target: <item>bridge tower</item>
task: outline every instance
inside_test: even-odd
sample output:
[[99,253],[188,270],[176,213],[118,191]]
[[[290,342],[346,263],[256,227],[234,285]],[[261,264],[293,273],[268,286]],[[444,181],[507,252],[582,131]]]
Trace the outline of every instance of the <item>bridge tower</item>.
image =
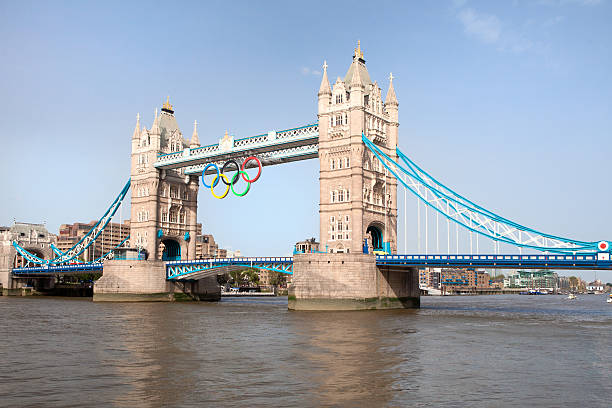
[[372,82],[366,67],[363,53],[359,43],[355,49],[352,62],[344,78],[339,77],[331,88],[328,78],[326,62],[323,67],[323,76],[318,95],[320,186],[320,232],[321,246],[334,253],[362,253],[364,242],[367,238],[369,249],[383,249],[395,254],[397,250],[397,182],[365,146],[362,140],[362,133],[393,159],[397,159],[396,149],[398,141],[398,106],[391,75],[388,92],[383,103],[381,88],[376,81]]
[[[320,237],[322,246],[330,253],[295,254],[293,258],[293,283],[289,289],[288,308],[295,310],[345,310],[407,308],[420,307],[420,296],[417,268],[400,269],[378,265],[372,250],[382,250],[394,254],[397,250],[397,181],[363,143],[362,133],[392,159],[397,160],[398,126],[398,105],[391,74],[389,88],[384,101],[377,81],[372,82],[366,67],[363,53],[358,42],[352,62],[344,79],[338,78],[332,88],[328,79],[326,62],[318,95],[320,184]],[[367,240],[369,253],[363,254],[363,243]]]
[[174,109],[167,98],[158,116],[157,109],[151,129],[141,128],[139,115],[132,137],[131,172],[132,187],[131,210],[131,228],[130,235],[131,245],[145,249],[149,260],[195,259],[196,238],[198,175],[185,175],[183,169],[169,170],[158,170],[153,166],[159,155],[180,151],[193,147],[199,147],[196,122],[191,140],[184,139],[174,115]]

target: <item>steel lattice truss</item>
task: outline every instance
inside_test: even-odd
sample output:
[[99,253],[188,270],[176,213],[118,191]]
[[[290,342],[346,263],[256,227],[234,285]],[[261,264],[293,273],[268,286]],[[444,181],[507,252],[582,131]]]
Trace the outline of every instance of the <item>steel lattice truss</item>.
[[366,137],[361,135],[365,144],[381,162],[389,172],[395,176],[401,184],[427,205],[467,230],[480,234],[495,241],[506,243],[518,247],[550,252],[567,254],[580,253],[593,253],[598,251],[598,242],[589,242],[574,240],[543,233],[504,218],[474,203],[445,186],[422,169],[398,149],[396,150],[401,163],[394,161]]
[[170,261],[166,263],[166,274],[168,280],[192,280],[224,273],[235,270],[240,270],[246,268],[252,268],[275,271],[285,274],[293,274],[293,257],[265,257],[261,258],[247,257],[240,258],[214,258],[189,261]]
[[[274,165],[293,161],[310,159],[318,157],[318,143],[313,144],[304,145],[260,153],[257,154],[257,158],[261,161],[262,166]],[[228,155],[224,160],[215,160],[211,162],[215,164],[220,168],[228,159],[235,160],[240,164],[252,154],[239,154]],[[185,168],[185,174],[200,174],[203,170],[206,164],[190,166]],[[248,162],[247,168],[257,167],[254,162]],[[211,167],[206,174],[214,174],[215,170]]]
[[[125,198],[130,187],[131,181],[128,181],[112,204],[110,206],[105,213],[85,236],[71,248],[67,251],[63,253],[56,248],[52,247],[53,251],[59,256],[51,260],[44,260],[29,252],[20,246],[17,242],[13,242],[13,246],[22,257],[27,261],[31,263],[38,264],[59,265],[69,262],[85,251],[98,237],[106,227],[113,217]],[[94,262],[105,259],[106,256],[113,256],[108,253]],[[127,239],[120,244],[121,245],[127,241]]]
[[[233,140],[233,142],[222,140],[217,144],[195,148],[187,148],[182,151],[159,155],[154,166],[160,169],[168,169],[185,168],[185,174],[193,174],[202,169],[206,163],[224,161],[241,157],[247,157],[255,155],[261,160],[263,165],[277,164],[290,161],[303,160],[317,157],[318,151],[318,124],[316,123],[280,131],[273,131],[256,136]],[[264,164],[266,158],[270,159]]]

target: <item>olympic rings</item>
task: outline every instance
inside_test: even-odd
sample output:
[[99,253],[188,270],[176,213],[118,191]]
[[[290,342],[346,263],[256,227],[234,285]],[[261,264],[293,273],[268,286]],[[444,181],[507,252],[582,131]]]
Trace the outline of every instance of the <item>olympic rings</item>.
[[[201,175],[203,186],[207,188],[211,188],[217,185],[220,173],[219,169],[217,165],[213,163],[208,163],[203,170]],[[204,177],[206,172],[210,167],[214,167],[216,170],[216,176],[213,183],[211,185],[207,185],[204,180]]]
[[[237,172],[240,172],[240,168],[236,161],[234,160],[229,160],[223,164],[221,171],[221,174],[225,173],[225,171],[228,166],[229,165],[233,164],[235,167]],[[232,181],[231,183],[232,185],[236,183],[238,180],[237,178],[233,177],[232,176]],[[226,180],[222,180],[226,185],[230,185],[224,181]]]
[[[253,155],[245,159],[240,167],[236,160],[227,160],[220,169],[218,165],[214,163],[208,163],[204,168],[201,175],[203,187],[210,188],[213,198],[222,199],[226,197],[231,189],[234,195],[238,197],[244,197],[250,190],[251,184],[260,178],[262,171],[262,165],[259,159]],[[255,161],[257,165],[258,169],[257,175],[251,179],[246,171],[246,166],[251,161]],[[248,184],[245,190],[241,192],[236,192],[234,185],[238,182],[241,177]],[[210,168],[214,168],[216,174],[215,174],[210,185],[203,180],[206,173]],[[226,188],[222,195],[217,195],[213,189],[219,184],[221,180],[226,186]],[[236,173],[230,178],[224,173],[232,164],[235,168]]]
[[[243,172],[243,178],[246,182],[251,183],[252,183],[258,180],[261,174],[262,170],[262,166],[260,160],[256,157],[252,156],[247,158],[246,158],[242,165],[241,169]],[[258,167],[258,171],[257,175],[254,179],[250,180],[247,178],[248,174],[246,174],[245,169],[247,163],[252,160],[253,160],[257,162]]]
[[238,180],[240,175],[242,175],[244,179],[245,177],[249,175],[244,171],[241,170],[234,176],[235,180],[232,180],[231,186],[231,190],[233,194],[239,197],[245,196],[249,191],[250,189],[251,183],[247,181],[247,188],[241,193],[237,193],[234,189],[234,185],[237,180]]
[[215,175],[212,184],[210,188],[213,196],[218,199],[222,199],[226,197],[229,192],[230,188],[230,184],[225,174],[221,173],[220,176],[221,178],[225,179],[224,183],[226,184],[226,189],[224,193],[220,196],[216,195],[214,191],[214,187],[218,184],[219,175]]

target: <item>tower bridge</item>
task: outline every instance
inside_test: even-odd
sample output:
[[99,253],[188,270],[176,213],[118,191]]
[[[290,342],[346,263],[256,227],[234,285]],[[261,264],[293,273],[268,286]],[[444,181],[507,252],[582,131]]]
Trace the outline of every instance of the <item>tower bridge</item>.
[[[443,184],[420,167],[398,148],[398,103],[391,74],[385,98],[378,83],[370,78],[362,50],[358,44],[345,76],[330,83],[326,63],[318,93],[318,122],[284,130],[275,130],[245,138],[235,138],[227,133],[215,144],[201,146],[196,121],[190,140],[184,137],[176,121],[174,108],[168,98],[149,129],[141,125],[139,115],[132,136],[131,171],[130,180],[91,232],[71,249],[48,257],[38,256],[14,241],[12,248],[30,263],[0,274],[1,284],[12,286],[19,277],[46,276],[103,268],[103,275],[94,286],[94,300],[170,300],[186,294],[194,298],[216,300],[220,295],[215,275],[238,268],[251,267],[294,274],[288,307],[295,309],[345,309],[419,307],[418,267],[439,267],[612,269],[609,241],[583,241],[547,234],[509,220],[474,203]],[[194,260],[199,186],[205,176],[221,180],[222,163],[234,160],[247,167],[276,165],[319,158],[319,219],[320,241],[326,253],[296,254],[292,257],[266,257]],[[397,235],[397,194],[398,184],[432,211],[471,234],[523,250],[540,251],[541,255],[517,254],[398,254]],[[131,191],[131,217],[130,246],[137,248],[144,259],[112,259],[112,254],[87,265],[71,265],[81,251],[92,245],[121,205],[129,187]]]

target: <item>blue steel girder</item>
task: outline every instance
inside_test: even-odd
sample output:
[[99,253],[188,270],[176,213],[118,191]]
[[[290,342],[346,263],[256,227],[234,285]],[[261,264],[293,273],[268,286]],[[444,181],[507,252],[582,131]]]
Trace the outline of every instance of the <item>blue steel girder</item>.
[[216,258],[188,261],[171,261],[166,263],[166,274],[168,280],[186,280],[199,279],[204,277],[227,272],[234,270],[239,270],[245,268],[253,268],[273,271],[286,274],[293,274],[293,257],[253,257],[251,258]]
[[[318,124],[315,123],[300,127],[279,131],[273,131],[266,134],[240,139],[224,138],[217,144],[192,149],[187,148],[182,151],[159,155],[154,166],[160,169],[166,169],[185,168],[185,174],[196,174],[201,172],[207,163],[222,163],[230,159],[241,161],[250,156],[256,156],[264,166],[272,165],[294,161],[318,158]],[[255,163],[249,163],[249,167],[253,167]]]
[[102,272],[103,264],[101,263],[88,263],[86,264],[60,265],[45,265],[37,267],[32,267],[14,268],[11,272],[12,275],[17,277],[36,276],[53,276],[59,274],[75,274],[97,272]]
[[612,270],[612,261],[608,253],[599,253],[597,254],[580,254],[572,255],[558,254],[504,255],[446,255],[442,254],[430,255],[415,254],[405,255],[377,255],[376,260],[377,266],[402,267],[430,267],[453,268],[481,268],[504,269],[537,269],[606,270]]

